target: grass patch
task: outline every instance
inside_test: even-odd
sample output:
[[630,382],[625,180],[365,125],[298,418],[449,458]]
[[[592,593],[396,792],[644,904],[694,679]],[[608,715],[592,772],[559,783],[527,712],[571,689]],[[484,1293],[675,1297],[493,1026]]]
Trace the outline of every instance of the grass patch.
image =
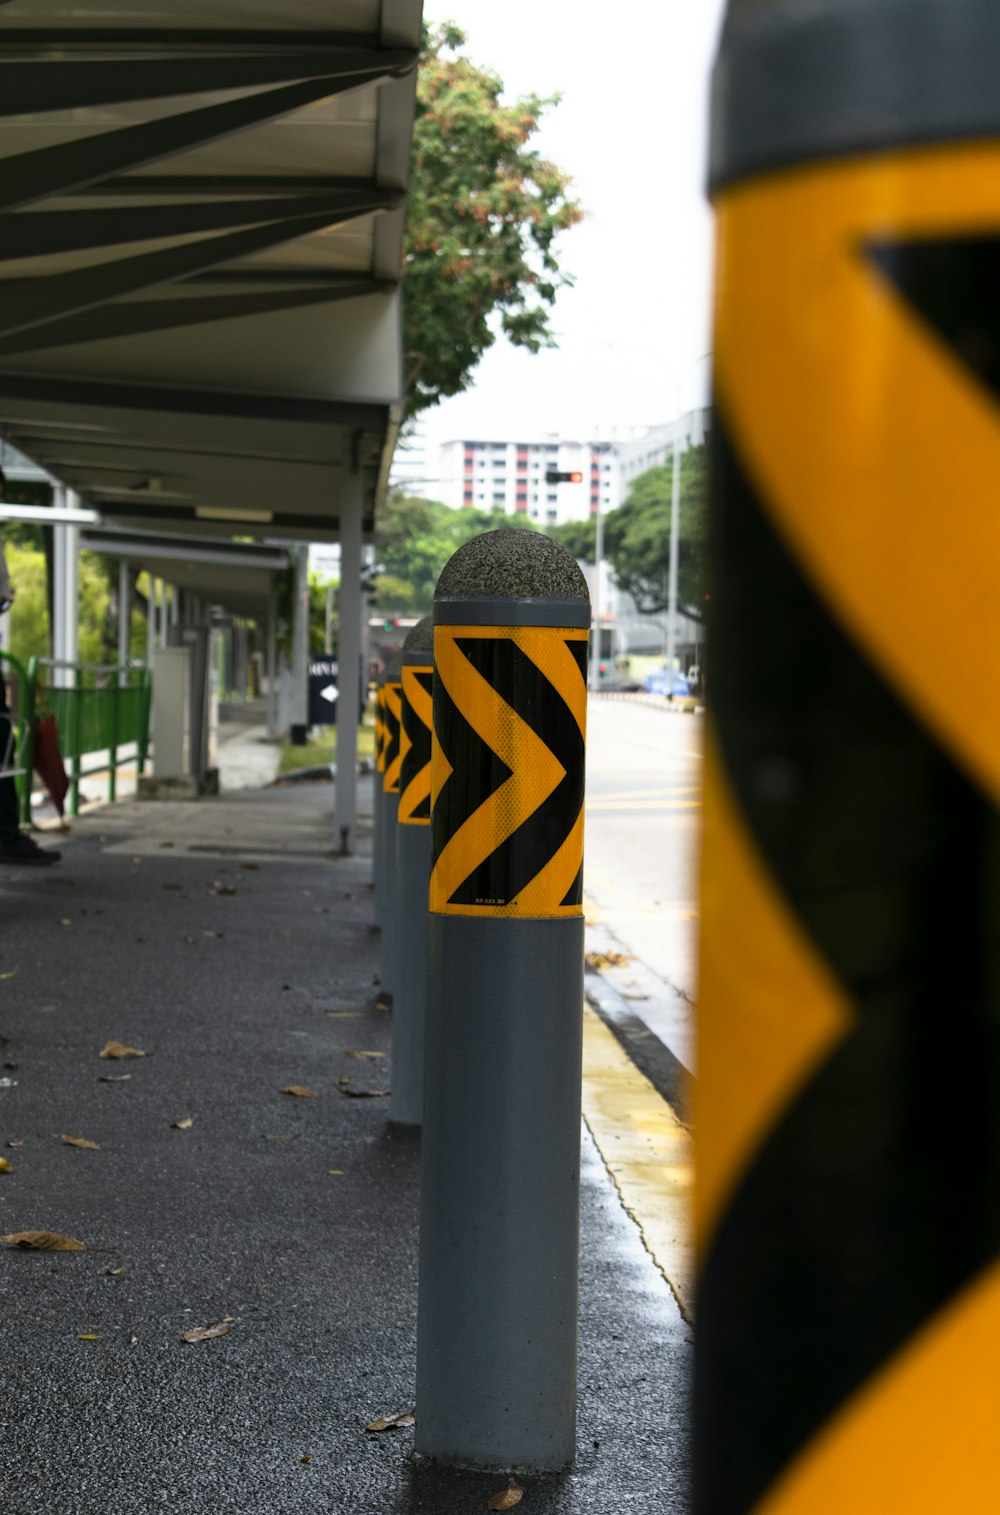
[[[282,745],[278,776],[306,768],[315,767],[335,761],[337,748],[335,727],[319,728],[322,734],[318,739],[310,741],[300,747],[285,741]],[[358,731],[358,757],[371,759],[374,754],[374,727],[367,718]]]

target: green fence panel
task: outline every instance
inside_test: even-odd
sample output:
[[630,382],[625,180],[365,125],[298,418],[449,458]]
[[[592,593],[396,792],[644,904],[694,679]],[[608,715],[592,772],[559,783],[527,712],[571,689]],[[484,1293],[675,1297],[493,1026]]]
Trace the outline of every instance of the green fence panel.
[[[147,668],[127,669],[116,666],[55,664],[50,659],[31,659],[27,681],[33,686],[33,715],[51,715],[55,720],[61,753],[70,775],[69,811],[72,816],[78,811],[80,778],[108,773],[108,798],[113,801],[116,791],[116,769],[135,760],[140,775],[144,770],[148,750],[151,697],[151,676]],[[57,686],[50,681],[56,665],[65,671],[68,683]],[[136,755],[121,756],[121,748],[135,743]],[[85,757],[100,754],[100,762],[86,766]]]

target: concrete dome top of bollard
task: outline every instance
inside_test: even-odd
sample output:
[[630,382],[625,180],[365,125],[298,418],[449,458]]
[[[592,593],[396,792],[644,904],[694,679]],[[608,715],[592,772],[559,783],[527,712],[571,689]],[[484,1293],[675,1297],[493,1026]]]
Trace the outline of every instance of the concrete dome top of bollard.
[[588,584],[577,562],[563,546],[540,533],[524,528],[501,528],[473,538],[455,552],[442,571],[434,594],[434,624],[496,624],[590,626],[591,614]]
[[402,655],[417,652],[433,652],[433,615],[426,615],[408,632],[403,644]]
[[401,672],[402,660],[400,651],[392,654],[386,662],[383,669],[382,678],[383,682],[399,682]]

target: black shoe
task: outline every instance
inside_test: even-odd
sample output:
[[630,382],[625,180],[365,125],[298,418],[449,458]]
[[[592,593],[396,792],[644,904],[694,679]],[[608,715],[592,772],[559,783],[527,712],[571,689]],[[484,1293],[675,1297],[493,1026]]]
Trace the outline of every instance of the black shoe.
[[60,861],[61,853],[56,849],[41,849],[27,833],[21,833],[15,840],[0,844],[0,865],[11,864],[48,865]]

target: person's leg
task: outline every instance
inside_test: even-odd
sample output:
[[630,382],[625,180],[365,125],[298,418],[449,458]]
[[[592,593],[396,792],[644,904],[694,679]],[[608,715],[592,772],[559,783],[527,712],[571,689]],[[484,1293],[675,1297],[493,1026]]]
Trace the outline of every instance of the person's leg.
[[[58,862],[62,854],[56,849],[41,849],[30,836],[20,831],[19,812],[15,781],[9,777],[0,777],[0,864],[48,864]],[[11,727],[10,717],[5,710],[0,710],[0,769],[7,765],[8,749]]]
[[[15,784],[13,778],[0,778],[0,849],[18,840],[20,833],[18,802]],[[6,766],[11,730],[11,722],[8,714],[0,711],[0,769]]]

